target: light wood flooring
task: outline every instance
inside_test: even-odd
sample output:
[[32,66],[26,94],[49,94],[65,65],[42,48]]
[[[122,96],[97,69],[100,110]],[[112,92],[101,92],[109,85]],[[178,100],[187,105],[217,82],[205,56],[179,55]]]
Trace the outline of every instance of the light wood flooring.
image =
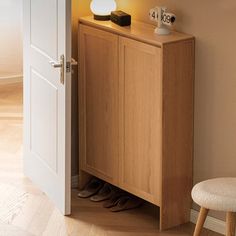
[[10,119],[15,118],[15,119],[22,118],[23,102],[22,90],[23,88],[22,83],[2,84],[0,82],[0,118]]
[[[77,198],[77,190],[72,190],[72,215],[69,217],[62,216],[45,194],[40,191],[32,182],[23,175],[22,152],[22,123],[20,112],[22,109],[22,90],[20,85],[16,84],[14,90],[14,85],[6,86],[6,91],[1,84],[0,93],[0,185],[9,185],[18,192],[21,191],[27,195],[23,202],[17,205],[16,200],[11,204],[16,204],[18,209],[12,208],[15,212],[9,212],[14,213],[6,222],[4,218],[0,218],[0,236],[30,236],[34,235],[53,236],[153,236],[157,235],[162,236],[175,236],[173,235],[183,236],[192,235],[194,225],[190,223],[184,225],[165,232],[159,232],[157,220],[158,216],[158,209],[148,204],[139,209],[120,213],[112,213],[101,207],[101,204],[91,203],[90,201]],[[204,229],[203,236],[217,236],[217,234]],[[0,213],[1,211],[1,196],[0,198]],[[13,113],[13,117],[7,116]],[[4,193],[0,192],[0,196]]]

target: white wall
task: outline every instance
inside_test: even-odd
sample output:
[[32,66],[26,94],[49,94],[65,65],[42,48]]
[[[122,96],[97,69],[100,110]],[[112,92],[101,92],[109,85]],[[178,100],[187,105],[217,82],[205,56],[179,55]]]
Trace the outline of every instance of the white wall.
[[22,33],[22,0],[0,0],[0,78],[9,77],[22,74]]

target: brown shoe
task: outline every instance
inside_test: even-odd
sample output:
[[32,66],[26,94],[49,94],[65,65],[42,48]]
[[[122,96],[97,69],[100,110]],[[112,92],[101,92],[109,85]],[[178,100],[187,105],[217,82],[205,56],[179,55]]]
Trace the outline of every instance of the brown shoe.
[[107,183],[106,182],[102,188],[101,188],[97,194],[91,197],[90,198],[91,201],[95,202],[99,202],[104,201],[111,198],[111,197],[114,192],[114,188],[116,188],[111,185]]
[[127,196],[127,193],[121,190],[118,190],[114,191],[110,198],[110,199],[105,202],[104,201],[103,207],[105,208],[109,208],[113,207],[117,205],[117,201],[123,196]]
[[121,196],[117,202],[116,206],[113,207],[109,210],[112,212],[118,212],[128,210],[134,209],[140,207],[144,202],[145,201],[141,199],[133,196],[128,195],[127,197],[127,195],[122,197]]
[[83,190],[78,193],[78,197],[82,198],[86,198],[90,197],[94,195],[104,186],[104,182],[101,180],[96,178],[92,178],[92,180],[87,184]]

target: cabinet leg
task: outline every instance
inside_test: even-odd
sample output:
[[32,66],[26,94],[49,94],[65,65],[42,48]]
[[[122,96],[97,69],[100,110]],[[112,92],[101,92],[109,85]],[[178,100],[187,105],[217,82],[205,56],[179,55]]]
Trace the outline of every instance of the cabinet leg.
[[226,236],[235,236],[236,222],[236,213],[230,212],[228,212],[226,218]]
[[203,207],[202,206],[198,217],[198,218],[194,233],[194,235],[192,236],[200,236],[207,216],[209,211],[210,210]]

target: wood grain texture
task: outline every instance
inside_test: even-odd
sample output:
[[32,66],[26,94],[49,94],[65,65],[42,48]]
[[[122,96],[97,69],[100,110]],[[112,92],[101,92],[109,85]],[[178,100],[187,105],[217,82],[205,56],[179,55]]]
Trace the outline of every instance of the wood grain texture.
[[97,28],[110,32],[118,34],[125,37],[130,38],[147,43],[152,45],[159,46],[159,47],[167,43],[176,42],[184,40],[192,39],[194,37],[193,36],[173,31],[172,31],[170,35],[162,36],[158,35],[154,33],[155,26],[137,21],[133,20],[131,26],[123,27],[120,26],[110,21],[97,21],[93,19],[93,16],[89,16],[87,17],[83,17],[78,20],[83,24],[89,25],[93,27]]
[[236,213],[232,212],[227,212],[226,217],[226,236],[235,236],[236,222]]
[[[118,123],[109,123],[119,127],[119,142],[110,142],[109,148],[113,145],[118,147],[119,161],[116,160],[116,165],[119,169],[118,177],[119,181],[116,185],[148,201],[160,206],[160,229],[167,229],[189,221],[190,217],[191,199],[190,194],[192,186],[193,122],[193,98],[194,76],[194,38],[188,35],[173,33],[169,36],[163,37],[152,35],[152,41],[147,40],[151,33],[151,28],[138,22],[133,23],[131,28],[123,28],[107,22],[97,22],[90,18],[82,18],[81,28],[86,27],[95,34],[111,34],[115,37],[119,37],[119,62],[113,58],[113,62],[119,64],[119,83],[118,87],[119,97]],[[92,108],[97,101],[93,100],[95,91],[88,96],[83,93],[81,101]],[[97,120],[91,116],[92,121],[83,115],[83,119],[87,122],[92,122],[90,126],[105,126],[107,121]],[[86,77],[85,70],[95,78],[98,73],[93,74],[82,65],[82,77]],[[107,181],[103,176],[82,167],[82,169]],[[102,140],[89,143],[90,148],[96,147]],[[95,46],[91,45],[91,55],[100,41],[94,40]],[[81,58],[85,57],[84,45],[81,44]],[[103,85],[94,83],[90,86],[99,87],[101,91]],[[95,72],[99,62],[93,60]],[[80,139],[85,139],[83,131]],[[91,128],[91,133],[96,134],[95,130]],[[83,81],[81,87],[86,86]],[[85,153],[82,149],[82,158]],[[99,107],[105,111],[101,104]],[[90,103],[85,101],[91,99]],[[102,102],[106,103],[107,98]],[[101,51],[106,49],[101,47]]]
[[201,232],[202,234],[204,224],[209,211],[210,210],[202,207],[201,207],[197,222],[194,232],[193,236],[201,236]]
[[23,101],[22,94],[23,84],[22,82],[18,82],[16,83],[0,84],[0,119],[11,119],[13,118],[22,119],[23,107]]
[[161,66],[161,50],[160,48],[122,37],[120,37],[120,55],[119,59],[120,63],[119,83],[120,85],[119,89],[120,95],[119,99],[120,103],[120,170],[119,175],[120,179],[119,186],[132,193],[148,201],[160,206],[161,200],[161,154],[162,138],[161,134],[162,130],[162,93]]
[[193,133],[194,81],[194,40],[185,41],[164,45],[163,50],[163,141],[162,178],[162,195],[161,218],[161,228],[164,229],[178,225],[189,221],[190,217],[191,199],[193,154]]
[[80,59],[81,73],[79,86],[81,95],[80,100],[81,110],[80,108],[81,116],[80,127],[85,127],[82,135],[85,142],[81,147],[84,151],[80,154],[81,160],[81,168],[96,176],[113,183],[117,183],[118,149],[118,79],[118,36],[110,33],[84,26],[80,26],[80,50],[81,48]]

